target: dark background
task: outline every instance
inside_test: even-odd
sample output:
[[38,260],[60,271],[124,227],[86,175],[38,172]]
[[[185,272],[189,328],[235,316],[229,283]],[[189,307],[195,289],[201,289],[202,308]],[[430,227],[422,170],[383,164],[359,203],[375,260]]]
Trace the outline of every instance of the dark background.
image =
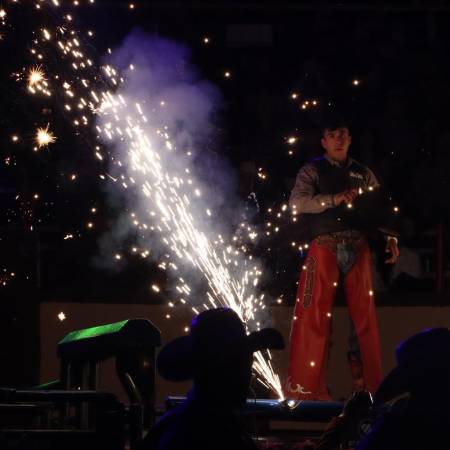
[[[294,293],[297,269],[301,262],[299,253],[289,249],[290,225],[266,212],[268,208],[279,209],[286,201],[300,165],[320,152],[317,123],[327,109],[341,112],[351,119],[353,140],[350,154],[371,167],[400,205],[403,223],[401,243],[419,255],[424,275],[419,280],[407,275],[393,280],[385,267],[380,272],[388,290],[379,296],[379,304],[449,304],[445,280],[449,207],[450,85],[448,56],[450,52],[450,9],[445,2],[396,1],[391,3],[369,2],[280,2],[135,2],[132,10],[127,2],[97,1],[94,6],[79,6],[77,19],[81,28],[96,30],[92,51],[100,55],[117,45],[135,27],[185,43],[192,48],[192,58],[204,76],[217,85],[224,95],[223,114],[211,150],[228,158],[238,173],[242,200],[255,191],[260,209],[248,200],[254,223],[264,229],[267,220],[281,225],[276,238],[266,237],[255,250],[269,267],[265,288],[276,298],[282,292],[284,304],[289,304]],[[3,357],[11,361],[11,369],[0,382],[29,384],[36,380],[38,321],[39,302],[46,301],[165,303],[165,274],[155,264],[127,253],[114,271],[93,265],[100,239],[112,226],[121,206],[114,207],[106,200],[105,189],[98,177],[103,165],[92,155],[95,142],[82,133],[76,136],[57,103],[30,98],[14,75],[32,62],[27,51],[36,19],[23,8],[8,7],[8,16],[1,30],[0,133],[0,303],[2,323],[0,339],[16,343]],[[47,148],[34,153],[32,139],[34,129],[50,122],[59,139]],[[437,247],[443,257],[444,282],[437,286]],[[149,287],[154,281],[164,288],[158,296]],[[286,142],[290,136],[298,137],[294,145]],[[10,139],[15,133],[21,137],[16,143]],[[31,355],[25,362],[23,353]],[[52,20],[42,15],[39,20]]]

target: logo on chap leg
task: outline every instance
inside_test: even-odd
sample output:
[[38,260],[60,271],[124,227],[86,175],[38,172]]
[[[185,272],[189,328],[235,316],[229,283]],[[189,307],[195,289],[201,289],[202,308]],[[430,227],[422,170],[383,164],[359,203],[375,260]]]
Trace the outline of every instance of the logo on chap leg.
[[312,394],[312,392],[305,390],[305,388],[299,384],[295,384],[295,388],[292,386],[290,377],[288,377],[287,384],[287,390],[292,393],[305,394],[303,395]]
[[313,290],[316,265],[316,259],[312,256],[307,258],[305,262],[304,268],[305,272],[305,284],[302,302],[303,308],[307,308],[311,305],[312,299]]

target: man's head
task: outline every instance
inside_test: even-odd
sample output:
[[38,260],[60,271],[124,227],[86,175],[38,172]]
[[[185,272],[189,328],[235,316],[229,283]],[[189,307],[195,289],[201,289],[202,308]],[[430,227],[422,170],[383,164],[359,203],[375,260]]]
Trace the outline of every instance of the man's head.
[[321,129],[322,133],[321,140],[321,144],[328,156],[335,161],[342,162],[347,159],[348,150],[351,143],[351,137],[348,122],[343,119],[334,119],[324,122]]

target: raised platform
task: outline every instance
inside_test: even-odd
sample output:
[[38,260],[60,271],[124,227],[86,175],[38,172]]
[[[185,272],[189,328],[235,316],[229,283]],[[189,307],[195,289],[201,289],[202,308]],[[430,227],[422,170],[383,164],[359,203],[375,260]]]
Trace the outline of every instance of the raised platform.
[[[333,418],[339,415],[342,411],[344,404],[343,402],[322,402],[312,401],[290,402],[268,399],[248,399],[246,405],[240,413],[244,416],[251,416],[267,420],[276,421],[299,422],[308,422],[327,423]],[[166,399],[166,409],[169,410],[181,403],[186,398],[181,396],[171,396]]]
[[[317,442],[332,419],[338,416],[343,410],[344,402],[318,402],[304,401],[294,403],[269,399],[248,399],[246,405],[240,412],[249,432],[257,442],[259,448],[273,448],[278,450],[303,448],[305,442]],[[182,402],[185,397],[169,397],[166,401],[166,409],[169,410]]]

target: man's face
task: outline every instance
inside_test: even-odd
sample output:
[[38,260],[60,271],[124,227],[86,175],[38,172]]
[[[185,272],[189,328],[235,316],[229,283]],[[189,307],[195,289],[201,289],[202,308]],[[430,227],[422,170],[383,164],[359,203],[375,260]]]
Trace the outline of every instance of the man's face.
[[336,161],[345,161],[347,157],[348,149],[351,142],[351,138],[348,127],[340,127],[333,130],[329,129],[325,129],[321,141],[323,147],[330,158]]

